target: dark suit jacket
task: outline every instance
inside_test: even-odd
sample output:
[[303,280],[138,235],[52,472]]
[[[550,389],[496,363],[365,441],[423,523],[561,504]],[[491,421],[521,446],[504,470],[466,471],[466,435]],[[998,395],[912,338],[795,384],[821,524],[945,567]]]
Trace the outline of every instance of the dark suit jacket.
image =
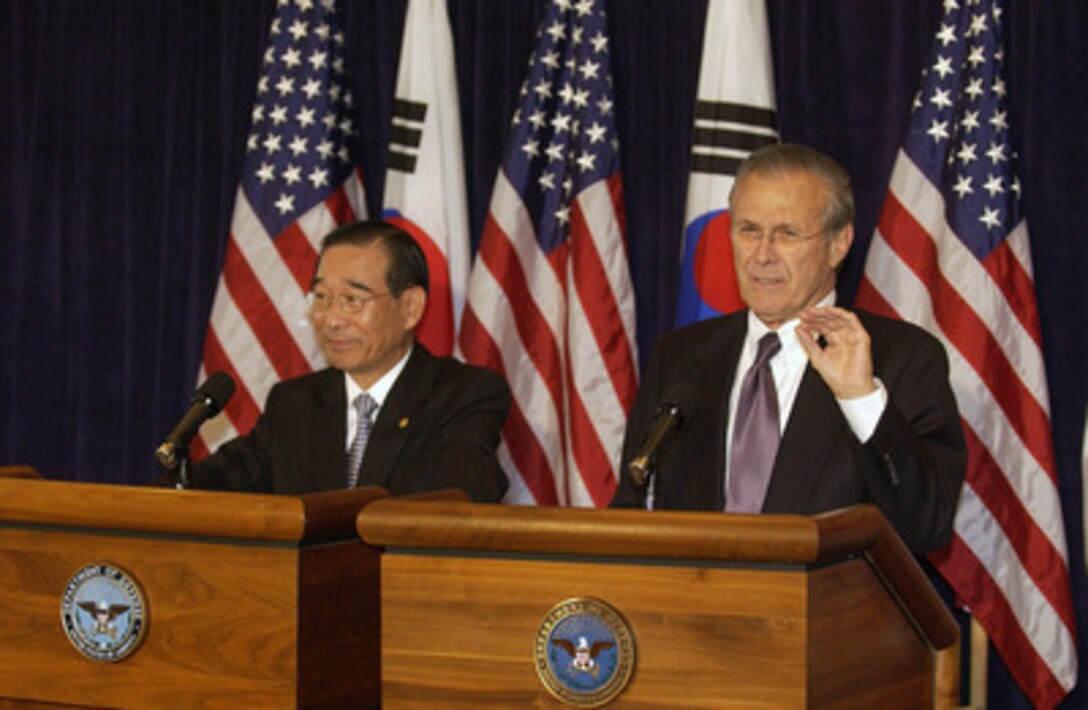
[[[868,443],[859,443],[827,385],[810,365],[806,368],[774,465],[763,512],[812,514],[863,502],[876,503],[911,549],[922,553],[947,543],[966,467],[965,445],[957,408],[949,386],[947,356],[939,342],[917,326],[858,311],[859,318],[870,335],[875,376],[881,379],[889,394],[888,405]],[[747,311],[691,325],[663,337],[656,347],[629,416],[623,454],[623,477],[612,505],[637,506],[641,499],[627,475],[628,465],[651,429],[660,400],[678,380],[695,380],[696,403],[660,460],[656,508],[723,511],[728,401],[747,328]]]
[[[476,502],[500,501],[508,482],[494,454],[512,400],[504,379],[491,371],[432,355],[417,341],[409,359],[381,407],[366,447],[359,484],[382,486],[395,495],[450,488],[462,489]],[[268,395],[266,407],[252,431],[221,446],[215,454],[192,466],[192,487],[290,494],[339,489],[346,486],[346,395],[343,371],[327,369],[276,384]]]

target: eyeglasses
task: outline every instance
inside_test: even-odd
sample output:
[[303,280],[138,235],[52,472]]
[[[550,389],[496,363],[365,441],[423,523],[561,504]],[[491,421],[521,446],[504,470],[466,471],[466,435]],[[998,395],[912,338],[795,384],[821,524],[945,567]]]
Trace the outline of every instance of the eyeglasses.
[[390,292],[376,294],[362,295],[350,292],[342,293],[337,293],[321,290],[309,292],[306,297],[310,310],[314,313],[326,313],[332,308],[334,304],[338,306],[341,312],[348,315],[357,315],[366,304],[381,298],[395,295]]
[[777,247],[780,252],[790,252],[799,248],[805,242],[825,234],[827,230],[823,229],[817,232],[805,235],[800,234],[794,228],[783,226],[776,227],[770,231],[769,235],[759,226],[748,224],[743,224],[733,229],[733,237],[744,246],[755,247],[766,238],[770,245]]

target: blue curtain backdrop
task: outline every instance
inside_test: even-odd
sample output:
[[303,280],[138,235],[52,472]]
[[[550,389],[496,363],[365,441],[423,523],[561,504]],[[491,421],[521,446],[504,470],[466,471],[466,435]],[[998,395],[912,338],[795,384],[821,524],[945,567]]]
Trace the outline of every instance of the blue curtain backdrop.
[[[0,0],[0,463],[30,463],[49,478],[140,483],[155,473],[153,450],[183,410],[192,390],[227,233],[272,0]],[[1008,10],[1011,116],[1023,159],[1025,203],[1033,251],[1060,479],[1080,625],[1082,668],[1086,613],[1079,457],[1088,382],[1084,353],[1088,347],[1088,220],[1084,215],[1088,158],[1088,3],[1012,1]],[[851,302],[920,71],[941,10],[939,1],[769,0],[781,134],[785,140],[810,143],[837,157],[855,176],[859,241],[844,273],[841,296]],[[694,96],[701,54],[705,0],[613,0],[608,6],[640,347],[643,355],[672,322]],[[542,1],[449,0],[461,94],[471,226],[479,236]],[[386,143],[406,0],[358,0],[348,4],[349,65],[365,144],[364,170],[372,214],[380,208]],[[999,664],[992,664],[991,707],[1025,705]],[[1084,707],[1088,694],[1080,686],[1065,706]]]

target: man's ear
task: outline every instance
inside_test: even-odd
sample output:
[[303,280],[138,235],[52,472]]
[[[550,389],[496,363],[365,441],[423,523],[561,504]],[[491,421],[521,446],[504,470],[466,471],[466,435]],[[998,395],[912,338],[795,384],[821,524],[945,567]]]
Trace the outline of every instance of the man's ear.
[[830,265],[833,270],[838,270],[848,254],[854,238],[854,228],[853,224],[849,224],[832,237],[830,248]]
[[405,331],[414,331],[423,317],[427,303],[427,294],[421,286],[411,286],[400,294],[399,301]]

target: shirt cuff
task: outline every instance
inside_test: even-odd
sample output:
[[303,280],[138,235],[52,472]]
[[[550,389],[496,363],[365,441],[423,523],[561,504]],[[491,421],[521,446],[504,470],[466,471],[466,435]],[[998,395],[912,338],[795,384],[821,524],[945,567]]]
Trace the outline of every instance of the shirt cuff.
[[877,388],[874,392],[860,397],[848,399],[837,399],[838,404],[852,430],[861,443],[866,443],[875,430],[886,407],[887,401],[887,391],[882,382],[879,378],[874,378]]

